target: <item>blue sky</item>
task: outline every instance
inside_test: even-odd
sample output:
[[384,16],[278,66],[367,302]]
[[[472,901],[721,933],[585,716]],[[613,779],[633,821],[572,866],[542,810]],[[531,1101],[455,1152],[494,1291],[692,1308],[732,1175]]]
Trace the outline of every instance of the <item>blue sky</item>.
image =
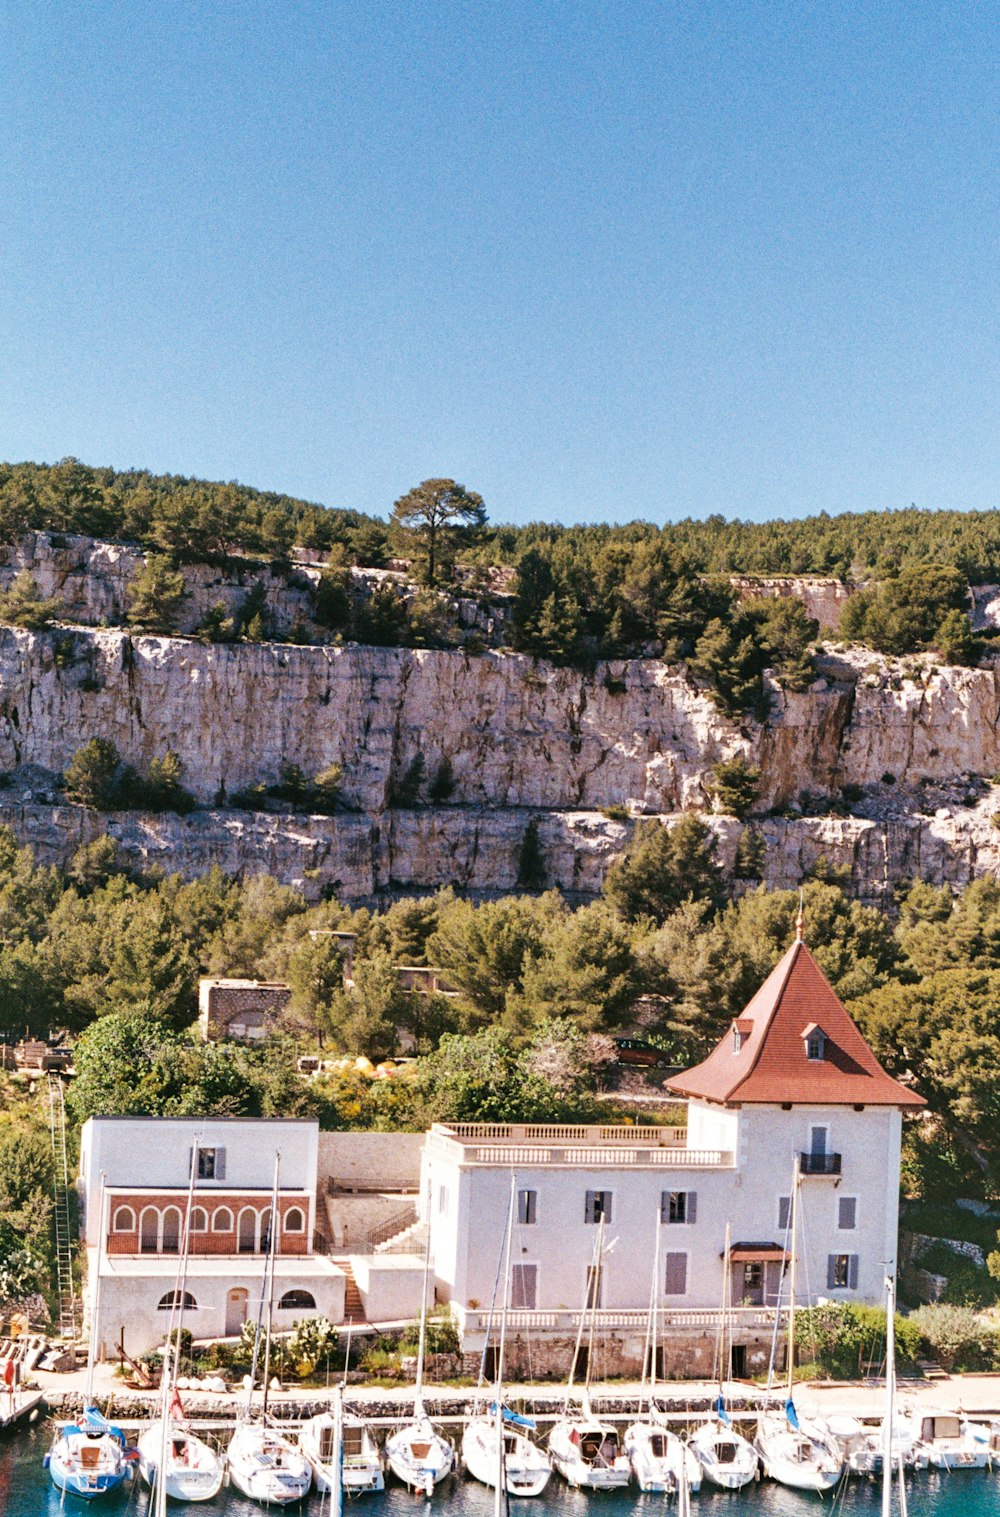
[[420,478],[450,474],[483,494],[492,520],[663,520],[715,512],[751,518],[900,505],[994,508],[999,499],[997,5],[688,2],[684,0],[463,3],[230,2],[115,4],[106,0],[8,0],[0,15],[0,173],[0,458],[81,459],[244,482],[380,513]]

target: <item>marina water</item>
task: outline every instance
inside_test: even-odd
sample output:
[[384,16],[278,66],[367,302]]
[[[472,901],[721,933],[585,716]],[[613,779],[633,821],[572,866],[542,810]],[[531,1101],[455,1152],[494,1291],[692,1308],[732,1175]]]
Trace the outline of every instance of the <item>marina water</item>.
[[[0,1439],[0,1517],[64,1517],[68,1514],[116,1517],[146,1517],[150,1510],[149,1492],[138,1482],[118,1495],[92,1503],[59,1495],[41,1464],[51,1440],[51,1425],[42,1423]],[[880,1484],[856,1479],[825,1500],[763,1481],[732,1494],[705,1486],[691,1501],[692,1517],[808,1517],[837,1507],[844,1517],[880,1517]],[[912,1474],[907,1483],[910,1517],[1000,1517],[1000,1467],[995,1474],[988,1470],[947,1473],[925,1471]],[[676,1513],[676,1499],[634,1491],[588,1494],[571,1490],[554,1476],[542,1498],[509,1502],[514,1517],[653,1517]],[[361,1497],[344,1507],[356,1517],[493,1517],[494,1493],[461,1475],[440,1486],[431,1503],[411,1495],[398,1485],[388,1483],[385,1494]],[[264,1509],[226,1487],[216,1501],[194,1506],[171,1502],[169,1510],[179,1516],[260,1517]],[[317,1517],[329,1512],[329,1500],[313,1494],[301,1506],[284,1509]]]

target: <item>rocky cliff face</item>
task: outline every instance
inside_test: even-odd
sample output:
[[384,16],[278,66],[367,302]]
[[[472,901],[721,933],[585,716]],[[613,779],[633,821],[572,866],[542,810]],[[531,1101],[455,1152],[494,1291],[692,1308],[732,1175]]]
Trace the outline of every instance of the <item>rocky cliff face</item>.
[[[678,670],[650,660],[601,666],[594,675],[550,668],[513,654],[259,644],[207,645],[185,638],[132,637],[126,631],[78,629],[38,634],[0,628],[0,768],[16,774],[0,798],[0,815],[46,859],[60,859],[106,827],[133,858],[194,874],[216,861],[229,871],[267,870],[316,894],[330,884],[355,899],[452,883],[480,893],[515,888],[518,853],[528,819],[537,818],[551,882],[582,896],[594,893],[630,834],[631,824],[602,816],[602,807],[667,818],[685,807],[707,808],[712,766],[741,754],[763,771],[758,828],[767,846],[767,882],[791,887],[820,856],[847,869],[861,898],[884,899],[898,879],[912,874],[962,884],[976,874],[1000,869],[1000,834],[991,822],[1000,798],[984,781],[1000,771],[1000,680],[997,669],[941,669],[926,659],[897,662],[830,654],[812,690],[794,695],[775,690],[772,714],[765,725],[732,723]],[[140,770],[172,748],[184,764],[184,781],[205,807],[187,817],[115,815],[105,819],[62,804],[46,776],[63,770],[77,747],[94,735],[106,736]],[[235,791],[276,779],[284,762],[313,776],[335,761],[343,766],[345,811],[332,818],[270,815],[227,809],[222,802]],[[446,805],[390,810],[386,798],[420,754],[428,783],[447,758],[455,785]],[[722,856],[734,853],[740,824],[717,818]],[[833,800],[841,811],[845,785],[854,815],[824,815]]]

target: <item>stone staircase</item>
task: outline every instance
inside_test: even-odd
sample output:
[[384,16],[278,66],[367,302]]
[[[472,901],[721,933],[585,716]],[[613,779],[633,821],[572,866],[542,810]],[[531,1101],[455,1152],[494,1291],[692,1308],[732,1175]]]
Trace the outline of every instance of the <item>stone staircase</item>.
[[363,1323],[367,1321],[363,1302],[359,1288],[356,1282],[350,1260],[346,1256],[333,1259],[345,1276],[345,1300],[344,1323]]
[[428,1227],[426,1223],[417,1219],[390,1237],[376,1244],[373,1251],[376,1256],[384,1255],[411,1254],[423,1255],[426,1247]]

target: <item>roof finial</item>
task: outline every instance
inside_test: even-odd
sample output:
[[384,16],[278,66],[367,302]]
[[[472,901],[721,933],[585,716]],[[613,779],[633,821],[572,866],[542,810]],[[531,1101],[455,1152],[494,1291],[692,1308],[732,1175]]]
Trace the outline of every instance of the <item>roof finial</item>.
[[796,929],[796,942],[801,944],[804,940],[804,891],[800,886],[800,895],[799,908],[795,923]]

